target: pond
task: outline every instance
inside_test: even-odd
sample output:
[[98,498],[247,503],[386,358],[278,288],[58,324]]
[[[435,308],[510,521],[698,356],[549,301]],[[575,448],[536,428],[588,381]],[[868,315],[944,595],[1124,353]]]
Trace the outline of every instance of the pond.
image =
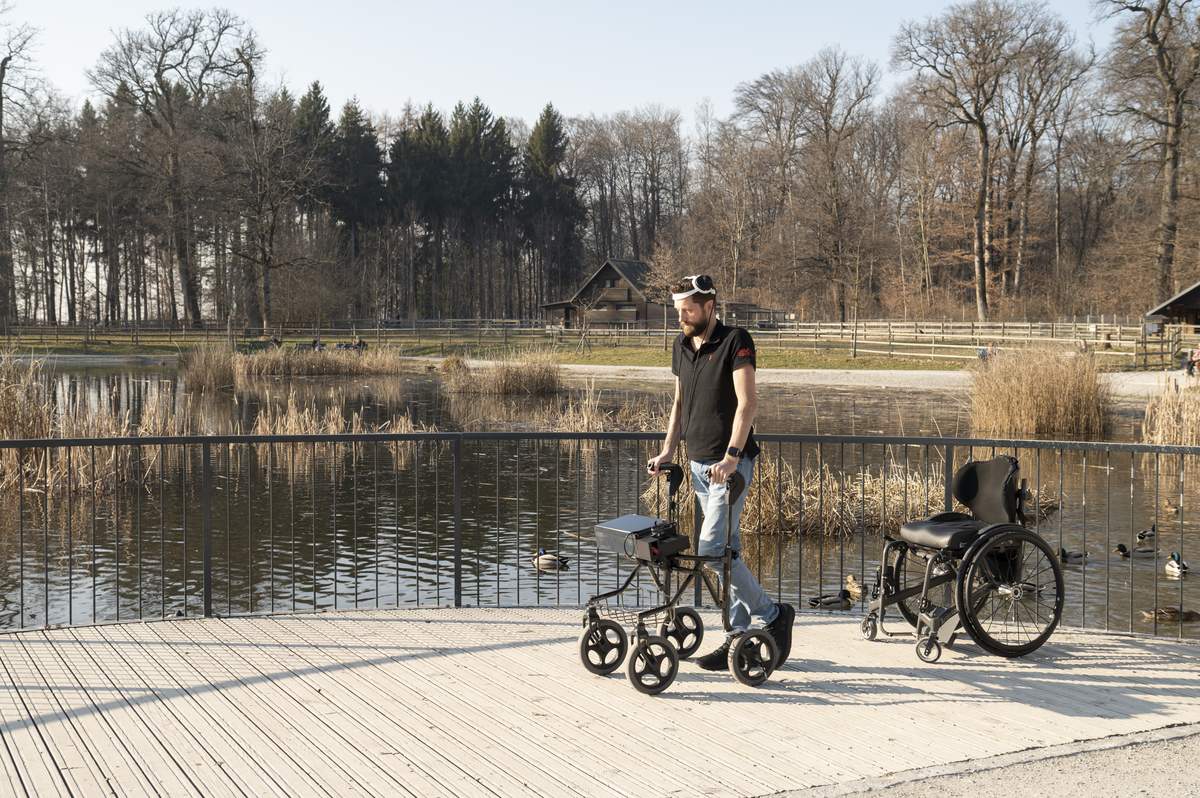
[[[141,485],[96,483],[65,496],[30,485],[10,496],[0,543],[0,627],[9,627],[202,613],[205,518],[208,524],[215,612],[230,613],[363,606],[445,605],[454,599],[454,453],[447,443],[291,444],[212,446],[208,494],[199,449],[138,448]],[[517,438],[465,442],[461,454],[462,599],[480,605],[579,604],[628,573],[629,563],[594,548],[594,523],[627,512],[665,513],[660,494],[648,494],[642,463],[658,448],[649,441],[560,442]],[[1067,567],[1067,623],[1151,632],[1140,612],[1158,605],[1192,606],[1187,580],[1169,580],[1161,569],[1170,550],[1200,551],[1193,505],[1195,465],[1177,458],[1049,450],[1014,451],[1033,489],[1062,502],[1060,509],[1033,522],[1054,548],[1089,551],[1087,565]],[[402,414],[443,431],[528,431],[545,407],[592,393],[607,410],[641,402],[665,412],[665,384],[573,380],[566,395],[546,400],[487,400],[446,394],[434,375],[418,373],[383,379],[320,379],[258,383],[249,390],[202,397],[188,396],[172,369],[70,369],[53,377],[57,401],[137,413],[161,396],[210,433],[249,430],[263,404],[282,402],[288,393],[377,422]],[[858,444],[768,443],[761,458],[810,475],[823,463],[841,487],[820,495],[855,523],[849,536],[777,534],[791,522],[771,508],[778,498],[753,487],[747,502],[758,502],[757,527],[744,529],[744,555],[770,591],[806,607],[809,597],[837,591],[848,573],[870,582],[882,542],[844,486],[888,466],[926,475],[926,496],[904,496],[913,516],[941,501],[937,488],[945,467],[941,447]],[[758,428],[761,434],[968,436],[966,398],[949,391],[762,387]],[[1110,549],[1157,522],[1159,559],[1121,560]],[[1136,439],[1140,410],[1120,406],[1113,418],[1113,440]],[[540,547],[570,558],[567,570],[543,574],[528,561]],[[52,451],[83,479],[99,450]],[[1159,633],[1195,637],[1194,625],[1157,625]],[[643,580],[627,598],[651,602],[650,580]],[[994,454],[958,448],[954,463]]]

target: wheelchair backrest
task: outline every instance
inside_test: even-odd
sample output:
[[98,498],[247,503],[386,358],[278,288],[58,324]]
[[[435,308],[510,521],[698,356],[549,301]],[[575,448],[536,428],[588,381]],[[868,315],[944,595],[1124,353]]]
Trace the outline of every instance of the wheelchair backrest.
[[1012,456],[1002,455],[987,461],[973,461],[965,464],[957,470],[953,483],[953,494],[958,501],[968,508],[976,519],[988,523],[1016,523],[1018,514],[1019,502],[1019,463]]

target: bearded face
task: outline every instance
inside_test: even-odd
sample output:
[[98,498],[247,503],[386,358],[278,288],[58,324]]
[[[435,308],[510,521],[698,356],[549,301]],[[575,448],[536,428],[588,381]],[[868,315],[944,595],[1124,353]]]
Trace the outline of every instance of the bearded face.
[[690,337],[696,337],[702,334],[707,328],[711,320],[712,313],[715,308],[715,303],[704,302],[695,302],[691,297],[675,302],[680,328],[684,335]]

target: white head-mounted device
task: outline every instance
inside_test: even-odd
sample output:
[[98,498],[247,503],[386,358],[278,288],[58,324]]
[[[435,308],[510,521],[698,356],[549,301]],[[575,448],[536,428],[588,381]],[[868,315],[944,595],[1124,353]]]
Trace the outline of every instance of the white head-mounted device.
[[671,293],[672,301],[678,301],[692,296],[699,293],[706,294],[715,295],[716,291],[711,277],[702,274],[684,277],[683,281],[691,283],[691,289],[683,292],[675,293]]

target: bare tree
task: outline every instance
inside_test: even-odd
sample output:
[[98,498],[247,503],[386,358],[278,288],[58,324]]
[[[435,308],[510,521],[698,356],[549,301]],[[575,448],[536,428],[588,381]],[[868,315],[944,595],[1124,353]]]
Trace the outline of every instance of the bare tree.
[[1110,17],[1123,16],[1125,23],[1119,31],[1107,65],[1115,112],[1132,116],[1154,131],[1154,146],[1159,152],[1162,184],[1159,202],[1156,259],[1158,299],[1165,300],[1175,292],[1175,248],[1178,229],[1179,183],[1182,138],[1192,90],[1200,70],[1200,26],[1192,0],[1102,0],[1110,10]]
[[922,23],[904,23],[893,45],[893,63],[916,71],[918,79],[915,87],[919,98],[935,112],[938,126],[964,125],[974,131],[977,144],[975,200],[972,242],[977,316],[984,321],[989,310],[987,285],[993,257],[990,217],[994,107],[1003,81],[1023,58],[1044,14],[1038,6],[1006,0],[974,0],[950,8],[945,14]]
[[193,127],[187,117],[215,94],[243,78],[247,69],[243,56],[252,35],[242,21],[228,11],[217,9],[210,11],[169,11],[148,15],[146,29],[119,31],[115,44],[103,52],[89,77],[94,86],[112,100],[130,104],[140,112],[164,141],[163,177],[167,185],[166,202],[169,229],[183,293],[186,320],[195,327],[201,324],[201,284],[189,214],[185,169],[185,136]]
[[[11,114],[11,106],[21,104],[29,99],[32,94],[29,78],[29,53],[35,33],[33,28],[23,25],[4,25],[0,43],[0,318],[6,323],[15,321],[17,312],[16,291],[10,209],[10,153],[13,147],[6,124],[11,124],[5,113]],[[0,19],[11,12],[12,4],[6,0],[0,6]]]

